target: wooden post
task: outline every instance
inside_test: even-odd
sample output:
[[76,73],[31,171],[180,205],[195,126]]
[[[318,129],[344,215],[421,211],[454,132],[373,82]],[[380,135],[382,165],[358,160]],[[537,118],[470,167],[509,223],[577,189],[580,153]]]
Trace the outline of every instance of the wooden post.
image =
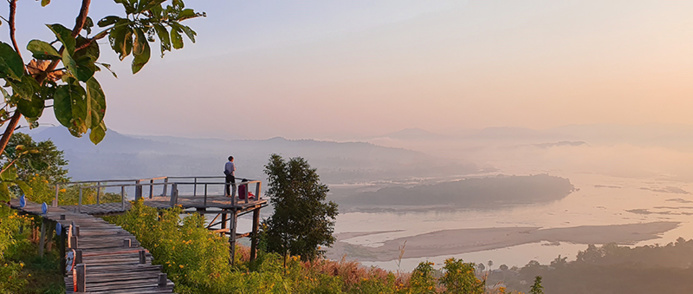
[[235,255],[236,235],[237,221],[237,211],[234,209],[230,216],[231,216],[229,225],[230,234],[229,239],[229,244],[230,258],[229,263],[230,265],[234,265]]
[[227,226],[227,213],[224,211],[222,211],[222,212],[221,229],[225,229]]
[[[136,183],[135,190],[135,200],[140,200],[138,199],[142,198],[142,191],[141,180],[136,180],[135,185]],[[124,189],[124,186],[123,187]]]
[[84,264],[76,264],[75,269],[76,282],[75,284],[76,292],[86,292],[86,265]]
[[149,199],[152,199],[153,195],[153,189],[154,183],[154,179],[152,179],[150,180]]
[[248,182],[242,182],[239,186],[243,185],[245,186],[244,193],[245,203],[248,203],[249,201],[249,187]]
[[70,239],[70,248],[74,249],[78,248],[78,237],[76,236],[72,236]]
[[178,193],[177,184],[178,183],[173,183],[172,186],[170,202],[170,206],[173,207],[177,204]]
[[[66,255],[67,237],[69,226],[68,229],[64,228],[61,230],[61,234],[59,239],[60,243],[59,249],[61,260],[60,266],[61,268],[61,272],[64,277],[67,273],[66,272]],[[64,219],[64,215],[61,215],[61,219]]]
[[253,210],[253,223],[251,240],[250,259],[250,263],[251,263],[255,260],[259,235],[258,234],[259,229],[260,211],[260,207],[258,207]]
[[161,288],[166,287],[167,283],[167,274],[165,273],[159,273],[158,280],[158,287]]
[[164,185],[163,189],[162,196],[166,196],[167,192],[168,184],[168,178],[167,176],[164,180]]
[[74,260],[74,264],[79,264],[83,263],[83,260],[82,249],[76,249],[75,252]]
[[196,195],[197,187],[197,177],[194,177],[194,190],[193,197],[197,196]]
[[79,191],[79,195],[78,212],[82,213],[81,212],[82,198],[83,195],[82,194],[82,189],[81,185]]
[[235,207],[237,202],[236,199],[236,197],[231,197],[232,201],[232,206],[233,206]]
[[139,253],[139,263],[142,264],[146,264],[146,252],[144,250],[140,250]]
[[55,197],[53,204],[54,207],[57,207],[59,203],[59,186],[61,186],[57,183],[56,182]]
[[[124,212],[125,208],[125,186],[121,186],[121,208]],[[136,186],[140,188],[140,196],[141,194],[141,186]]]
[[207,193],[208,185],[206,182],[204,185],[204,198],[203,202],[205,207],[207,206],[207,195],[208,197]]
[[96,199],[96,203],[97,205],[100,204],[100,195],[101,187],[100,182],[97,182],[97,188]]
[[40,231],[39,248],[38,247],[40,257],[43,257],[44,253],[45,238],[46,232],[46,219],[42,217],[41,227]]
[[256,184],[256,191],[255,196],[256,201],[260,199],[261,187],[261,183],[263,182],[257,181]]

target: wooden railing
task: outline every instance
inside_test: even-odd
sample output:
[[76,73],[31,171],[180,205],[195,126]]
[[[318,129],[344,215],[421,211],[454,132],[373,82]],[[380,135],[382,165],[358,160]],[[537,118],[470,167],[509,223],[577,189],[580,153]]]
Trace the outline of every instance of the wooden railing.
[[[52,206],[57,206],[59,202],[60,192],[61,188],[75,185],[79,185],[79,201],[78,199],[79,212],[84,204],[83,199],[83,191],[87,189],[92,189],[96,190],[96,204],[101,204],[101,194],[107,190],[119,191],[120,195],[120,202],[124,211],[127,198],[126,190],[134,193],[135,200],[145,197],[145,187],[148,191],[148,198],[152,199],[155,195],[155,187],[160,187],[161,194],[156,196],[168,196],[170,200],[170,205],[175,206],[182,191],[183,195],[195,197],[203,197],[204,204],[206,205],[208,196],[213,195],[217,196],[221,195],[225,195],[226,185],[224,176],[193,176],[183,177],[179,176],[171,177],[164,176],[160,177],[137,179],[80,181],[55,184],[55,198]],[[239,181],[237,176],[236,187],[245,186],[243,197],[246,203],[249,203],[249,194],[251,185],[255,185],[254,193],[257,200],[261,196],[262,181],[254,180]],[[231,197],[232,205],[238,204],[236,197]]]

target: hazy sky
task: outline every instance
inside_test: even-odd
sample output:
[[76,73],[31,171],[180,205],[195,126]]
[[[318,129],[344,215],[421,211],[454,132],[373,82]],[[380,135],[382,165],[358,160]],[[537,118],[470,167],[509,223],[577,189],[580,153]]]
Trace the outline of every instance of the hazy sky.
[[[163,59],[154,54],[149,64],[134,77],[128,69],[131,58],[120,64],[102,41],[103,59],[117,65],[118,80],[106,73],[97,74],[107,94],[106,126],[116,131],[133,134],[162,134],[184,136],[266,138],[276,136],[292,138],[347,138],[353,136],[377,135],[414,127],[440,132],[497,126],[541,128],[590,123],[643,124],[650,123],[693,124],[693,22],[691,1],[366,1],[285,1],[186,1],[187,5],[207,13],[208,17],[188,22],[199,34],[195,45],[186,40],[185,49],[170,53]],[[41,9],[38,1],[20,1],[18,36],[22,47],[32,38],[50,39],[50,32],[42,24],[67,21],[71,26],[80,1],[64,0]],[[103,1],[95,1],[92,16],[95,20],[118,11]],[[2,24],[0,40],[7,42],[7,24]],[[52,110],[47,110],[45,122],[52,122]],[[1,7],[0,13],[7,16],[7,7]],[[59,10],[69,13],[59,18]]]

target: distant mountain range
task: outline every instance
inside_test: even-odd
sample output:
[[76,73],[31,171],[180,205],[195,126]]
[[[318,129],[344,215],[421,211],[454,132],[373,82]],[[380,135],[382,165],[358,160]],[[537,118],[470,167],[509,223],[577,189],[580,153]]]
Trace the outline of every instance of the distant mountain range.
[[308,160],[312,167],[317,168],[323,182],[330,183],[346,183],[397,178],[443,176],[453,174],[468,174],[477,172],[478,168],[473,164],[461,162],[453,162],[406,149],[385,147],[363,142],[339,142],[308,140],[290,140],[279,137],[263,140],[196,139],[165,136],[131,136],[109,130],[104,140],[99,145],[94,145],[86,138],[74,138],[64,127],[48,127],[27,131],[36,141],[52,140],[59,149],[65,151],[65,157],[69,162],[69,175],[75,180],[124,179],[162,176],[222,175],[223,166],[228,156],[233,155],[236,159],[238,177],[257,179],[265,179],[263,169],[272,153],[280,154],[286,158],[299,156]]
[[693,149],[693,126],[657,124],[641,125],[595,124],[587,124],[583,125],[570,125],[546,129],[535,129],[519,127],[491,127],[475,130],[468,130],[452,134],[441,134],[417,128],[410,128],[366,139],[368,141],[376,141],[380,138],[405,142],[426,141],[504,141],[516,144],[531,144],[541,148],[551,145],[566,145],[563,143],[570,142],[584,144],[588,143],[603,144],[627,144],[643,146],[659,146],[680,149]]

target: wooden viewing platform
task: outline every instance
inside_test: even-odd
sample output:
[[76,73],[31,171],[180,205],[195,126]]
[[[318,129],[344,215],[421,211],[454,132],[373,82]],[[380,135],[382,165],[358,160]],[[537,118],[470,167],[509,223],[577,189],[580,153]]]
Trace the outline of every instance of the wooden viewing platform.
[[[244,195],[229,197],[224,194],[224,177],[207,176],[205,177],[164,177],[129,180],[113,180],[87,181],[56,184],[54,201],[43,215],[41,205],[29,202],[22,208],[16,198],[11,201],[12,207],[25,213],[43,216],[41,243],[43,241],[47,222],[59,223],[65,229],[74,224],[73,230],[64,229],[60,241],[62,261],[65,264],[65,251],[75,249],[77,255],[75,276],[72,272],[67,273],[65,280],[67,292],[71,294],[76,283],[81,292],[100,293],[172,293],[174,284],[161,271],[161,265],[151,265],[151,256],[147,250],[140,247],[134,236],[120,227],[109,223],[92,215],[120,214],[130,209],[130,200],[142,199],[145,205],[161,209],[181,206],[186,213],[217,214],[206,227],[213,232],[229,235],[229,262],[233,263],[237,238],[251,237],[250,259],[254,260],[256,256],[260,209],[267,206],[267,200],[261,198],[261,182],[253,180],[236,183]],[[65,190],[60,188],[75,186],[79,189],[79,200],[77,205],[57,206]],[[237,234],[238,216],[253,212],[252,232]],[[120,199],[114,203],[102,203],[101,199],[106,193],[119,195]],[[95,192],[95,203],[86,204],[83,194],[85,192]],[[253,186],[256,197],[252,198],[248,197]],[[161,189],[161,194],[155,195],[154,189]],[[39,246],[42,254],[43,243]]]
[[[135,200],[142,199],[145,205],[161,209],[181,206],[186,213],[217,214],[206,227],[216,233],[222,233],[229,236],[229,242],[230,264],[234,261],[236,239],[244,237],[251,237],[250,260],[254,260],[256,256],[259,225],[260,219],[260,209],[267,206],[267,200],[262,198],[262,181],[253,180],[237,181],[238,190],[243,191],[243,195],[229,197],[225,195],[225,186],[224,177],[214,176],[191,176],[189,177],[162,177],[127,180],[116,180],[86,181],[60,184],[56,184],[56,196],[53,204],[59,203],[60,188],[70,185],[78,185],[80,190],[79,204],[75,206],[64,206],[69,210],[95,215],[117,214],[126,211],[130,208],[126,191],[132,192]],[[251,232],[237,234],[237,224],[238,216],[253,212],[253,222]],[[120,195],[120,200],[116,203],[100,203],[102,191],[110,190]],[[82,205],[82,193],[84,189],[96,190],[96,204]],[[154,193],[160,189],[161,194]],[[255,197],[249,197],[254,192]]]

